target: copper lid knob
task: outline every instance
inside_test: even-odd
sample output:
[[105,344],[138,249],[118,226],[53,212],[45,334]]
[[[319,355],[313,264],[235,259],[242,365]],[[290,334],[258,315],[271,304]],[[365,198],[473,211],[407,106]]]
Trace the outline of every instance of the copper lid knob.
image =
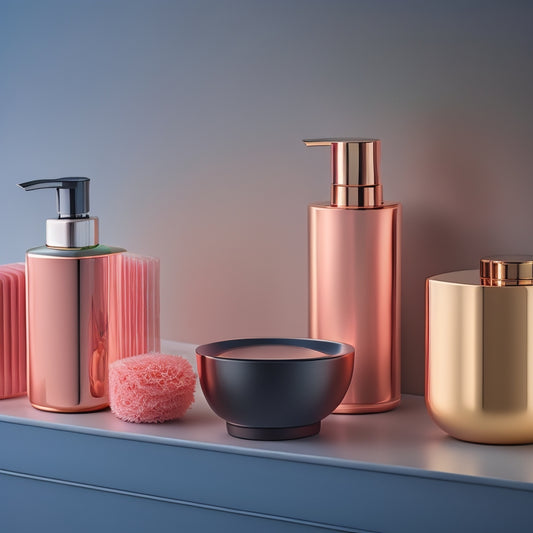
[[480,262],[480,275],[482,285],[493,286],[510,286],[533,285],[533,255],[519,255],[515,256],[493,256],[482,258]]

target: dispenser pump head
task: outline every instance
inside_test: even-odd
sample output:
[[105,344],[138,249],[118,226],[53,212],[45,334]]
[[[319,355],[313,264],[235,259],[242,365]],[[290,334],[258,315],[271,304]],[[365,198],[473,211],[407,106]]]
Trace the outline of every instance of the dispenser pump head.
[[84,248],[98,245],[98,218],[89,216],[89,187],[90,179],[86,177],[65,177],[54,179],[38,179],[20,183],[20,187],[27,191],[40,189],[55,188],[57,192],[57,203],[58,219],[48,219],[46,225],[46,245],[55,248]]
[[332,189],[331,194],[331,205],[338,207],[375,207],[383,204],[380,176],[381,142],[376,139],[348,138],[327,138],[325,139],[311,139],[302,141],[308,146],[331,146]]
[[48,188],[55,188],[57,191],[57,207],[59,218],[77,218],[88,217],[89,213],[89,187],[90,179],[86,177],[67,177],[55,179],[39,179],[25,182],[18,185],[26,191]]

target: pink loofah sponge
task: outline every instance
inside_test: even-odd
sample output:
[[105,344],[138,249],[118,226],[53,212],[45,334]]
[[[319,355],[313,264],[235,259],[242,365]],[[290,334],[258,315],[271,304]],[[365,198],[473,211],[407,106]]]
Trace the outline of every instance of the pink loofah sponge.
[[180,356],[151,353],[135,356],[115,361],[109,366],[109,386],[110,406],[113,413],[119,418],[126,421],[139,423],[144,422],[152,423],[175,419],[183,416],[194,400],[194,394],[196,377],[192,366],[187,360]]

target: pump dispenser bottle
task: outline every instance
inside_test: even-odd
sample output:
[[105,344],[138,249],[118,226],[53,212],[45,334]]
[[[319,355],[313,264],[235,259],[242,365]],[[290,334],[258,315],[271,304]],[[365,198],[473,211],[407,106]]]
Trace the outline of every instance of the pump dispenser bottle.
[[46,220],[46,246],[28,250],[26,257],[27,287],[27,334],[28,394],[31,404],[38,409],[59,412],[81,412],[98,410],[108,406],[108,389],[107,374],[110,340],[110,289],[114,281],[118,255],[124,249],[100,245],[98,238],[98,218],[89,216],[89,179],[84,177],[41,179],[18,184],[27,191],[54,187],[57,191],[58,218]]
[[372,139],[333,138],[328,139],[304,140],[306,146],[331,146],[332,184],[330,204],[309,205],[309,272],[310,276],[309,299],[310,336],[352,344],[356,350],[351,383],[345,397],[334,413],[364,413],[388,411],[400,403],[400,240],[401,206],[397,203],[383,203],[380,176],[380,141]]

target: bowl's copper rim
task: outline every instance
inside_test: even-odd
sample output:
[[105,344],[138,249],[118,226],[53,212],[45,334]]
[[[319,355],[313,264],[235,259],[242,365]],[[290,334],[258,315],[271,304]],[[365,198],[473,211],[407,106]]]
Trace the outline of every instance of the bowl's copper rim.
[[[195,352],[198,356],[211,358],[219,360],[236,361],[255,361],[262,363],[274,363],[303,361],[311,361],[340,358],[354,353],[354,348],[350,345],[343,343],[321,339],[301,338],[244,338],[242,339],[231,339],[213,342],[197,346]],[[262,346],[271,345],[283,347],[288,346],[305,348],[316,351],[323,355],[303,359],[297,358],[262,359],[233,357],[229,358],[222,357],[221,354],[231,349],[247,347]]]

